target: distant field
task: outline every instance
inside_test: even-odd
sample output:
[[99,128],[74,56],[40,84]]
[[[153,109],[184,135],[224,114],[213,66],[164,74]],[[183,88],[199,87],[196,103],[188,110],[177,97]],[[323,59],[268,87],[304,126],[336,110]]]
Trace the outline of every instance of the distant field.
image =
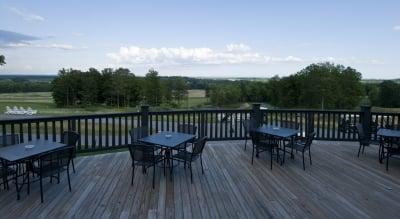
[[188,93],[189,98],[205,98],[206,95],[205,90],[197,89],[193,89],[195,90],[189,90]]
[[[38,115],[64,115],[85,114],[102,113],[125,112],[137,112],[137,107],[120,108],[103,106],[97,106],[82,108],[57,108],[53,101],[52,97],[50,92],[31,92],[29,93],[6,93],[0,94],[0,114],[3,114],[7,106],[12,107],[14,106],[27,108],[28,107],[38,110]],[[204,104],[207,103],[207,98],[205,98],[205,90],[189,90],[189,97],[188,101],[182,101],[181,108],[195,108]]]

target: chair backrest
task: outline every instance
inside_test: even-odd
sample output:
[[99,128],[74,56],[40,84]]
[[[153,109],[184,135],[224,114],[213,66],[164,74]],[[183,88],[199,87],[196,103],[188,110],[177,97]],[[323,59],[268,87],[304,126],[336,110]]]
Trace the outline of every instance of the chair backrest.
[[0,138],[0,147],[3,147],[11,145],[18,144],[20,142],[19,139],[19,135],[17,134],[7,134],[5,135],[1,135]]
[[314,132],[309,133],[306,138],[305,147],[308,148],[310,147],[316,135],[317,134],[313,131]]
[[136,142],[128,146],[130,154],[130,155],[133,161],[146,162],[150,162],[154,161],[155,157],[154,150],[155,152],[154,146]]
[[283,121],[281,121],[281,127],[285,128],[294,129],[298,130],[300,128],[300,124],[298,122],[285,120]]
[[45,164],[47,168],[56,169],[60,169],[63,167],[68,167],[73,156],[73,152],[74,148],[73,146],[68,146],[41,155],[39,158],[40,164],[39,164],[41,169]]
[[260,140],[260,134],[257,132],[251,131],[249,132],[251,139],[251,140],[253,144],[254,145],[258,145],[258,144]]
[[73,146],[75,147],[80,137],[79,133],[78,133],[74,131],[64,131],[63,133],[63,137],[61,141],[61,142],[66,144],[68,146]]
[[358,139],[360,140],[364,140],[365,136],[363,128],[363,125],[361,123],[357,123],[356,126],[357,131],[358,135]]
[[253,131],[251,130],[255,128],[255,121],[251,119],[246,119],[242,121],[242,123],[244,130],[246,134],[250,134],[251,131]]
[[207,136],[203,137],[199,139],[195,142],[194,141],[193,146],[192,155],[195,156],[201,154],[202,154],[204,148],[207,140]]
[[132,144],[138,142],[138,138],[139,139],[146,136],[147,127],[137,127],[132,129],[129,131],[130,137],[131,135],[131,140]]
[[189,124],[179,124],[177,128],[178,130],[178,132],[189,134],[195,135],[197,131],[197,126]]

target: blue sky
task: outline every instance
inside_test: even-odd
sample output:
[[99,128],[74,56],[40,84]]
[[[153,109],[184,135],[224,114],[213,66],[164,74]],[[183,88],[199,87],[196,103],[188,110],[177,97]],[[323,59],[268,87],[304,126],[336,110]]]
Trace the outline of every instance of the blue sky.
[[1,0],[0,5],[0,53],[6,56],[7,65],[0,67],[0,74],[56,74],[59,69],[64,68],[86,69],[90,67],[100,68],[111,67],[126,67],[138,75],[144,75],[150,67],[165,75],[206,76],[211,77],[270,77],[274,75],[284,76],[297,72],[311,63],[328,61],[353,67],[360,71],[364,78],[400,78],[400,1],[358,1],[354,0],[320,1],[187,1],[39,1]]

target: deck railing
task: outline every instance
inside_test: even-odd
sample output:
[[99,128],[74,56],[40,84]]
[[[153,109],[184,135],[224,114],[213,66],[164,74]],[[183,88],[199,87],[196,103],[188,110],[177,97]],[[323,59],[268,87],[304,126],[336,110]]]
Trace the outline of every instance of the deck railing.
[[129,130],[134,127],[147,126],[149,134],[161,131],[177,131],[178,124],[192,124],[198,127],[196,135],[201,136],[208,136],[210,140],[237,140],[246,138],[242,121],[252,118],[259,122],[278,126],[285,121],[291,121],[299,124],[299,130],[303,135],[313,129],[316,133],[316,139],[323,140],[356,141],[358,137],[354,125],[359,122],[371,124],[369,132],[372,134],[372,138],[376,138],[376,129],[388,125],[400,124],[400,113],[385,113],[371,112],[363,108],[359,111],[313,110],[260,110],[259,105],[255,104],[252,109],[238,110],[229,109],[213,110],[158,111],[150,111],[149,107],[143,106],[140,112],[70,116],[65,116],[0,120],[0,135],[18,134],[21,143],[35,139],[49,139],[55,141],[61,141],[63,130],[75,130],[81,134],[77,147],[77,152],[82,152],[120,148],[130,144]]

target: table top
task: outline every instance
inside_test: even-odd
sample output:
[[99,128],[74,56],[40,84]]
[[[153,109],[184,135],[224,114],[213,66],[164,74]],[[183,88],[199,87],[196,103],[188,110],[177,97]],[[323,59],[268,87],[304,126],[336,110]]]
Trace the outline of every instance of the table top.
[[288,138],[297,135],[299,131],[295,129],[285,128],[277,126],[267,125],[264,124],[263,126],[257,128],[257,129],[254,130],[259,133],[271,135],[276,136],[283,138]]
[[195,138],[196,136],[194,135],[176,132],[160,132],[155,134],[139,139],[140,142],[148,143],[170,148],[172,148],[187,142]]
[[377,133],[377,135],[385,137],[389,137],[400,138],[400,130],[395,130],[383,128],[380,128]]
[[[0,158],[11,162],[18,161],[24,159],[30,158],[47,152],[61,148],[66,146],[66,144],[57,142],[54,142],[50,140],[38,139],[39,140],[35,140],[27,142],[21,143],[0,148]],[[27,145],[34,145],[33,148],[26,148]]]

